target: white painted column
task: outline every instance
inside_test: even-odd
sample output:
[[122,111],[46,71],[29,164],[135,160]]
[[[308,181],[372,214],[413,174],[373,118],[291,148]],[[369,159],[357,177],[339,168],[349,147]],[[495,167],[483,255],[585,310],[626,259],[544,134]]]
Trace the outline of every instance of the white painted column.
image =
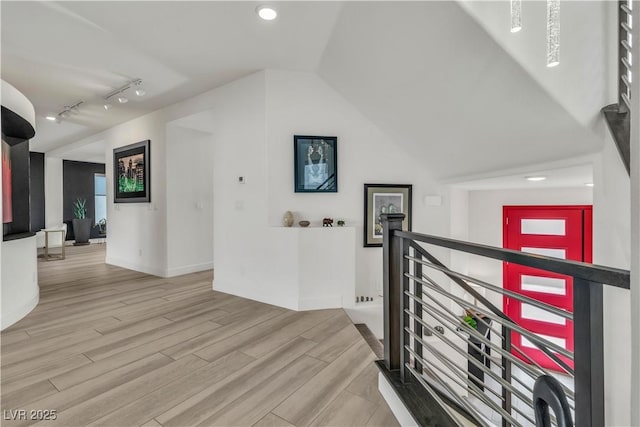
[[63,221],[63,159],[46,155],[45,158],[45,227],[54,227],[62,225]]
[[640,1],[633,1],[633,34],[632,38],[633,56],[633,63],[632,68],[633,82],[631,90],[631,180],[631,281],[631,323],[632,351],[631,358],[632,362],[631,395],[631,425],[640,425],[640,323],[637,319],[637,315],[640,311],[640,127],[640,60],[640,22]]

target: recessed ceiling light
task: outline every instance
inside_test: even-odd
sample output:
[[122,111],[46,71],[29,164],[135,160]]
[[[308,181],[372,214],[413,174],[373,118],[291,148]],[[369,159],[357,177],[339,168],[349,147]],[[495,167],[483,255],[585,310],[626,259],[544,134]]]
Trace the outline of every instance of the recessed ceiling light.
[[103,107],[105,110],[109,110],[111,108],[111,104],[109,103],[105,103],[103,106]]
[[594,183],[585,183],[584,185],[588,187],[594,187]]
[[271,7],[267,6],[258,6],[256,9],[256,14],[257,12],[258,16],[264,20],[268,20],[268,21],[276,19],[277,15],[277,11]]
[[140,88],[138,89],[136,89],[135,92],[136,95],[141,97],[145,95],[146,93],[146,91],[144,89]]
[[123,96],[122,97],[118,97],[118,99],[119,103],[123,104],[128,102],[128,98],[127,98]]
[[544,176],[527,176],[529,177],[525,177],[528,181],[532,181],[534,182],[546,180],[546,177]]
[[46,120],[52,121],[56,121],[56,117],[54,116],[49,115],[49,116],[44,117],[46,118]]

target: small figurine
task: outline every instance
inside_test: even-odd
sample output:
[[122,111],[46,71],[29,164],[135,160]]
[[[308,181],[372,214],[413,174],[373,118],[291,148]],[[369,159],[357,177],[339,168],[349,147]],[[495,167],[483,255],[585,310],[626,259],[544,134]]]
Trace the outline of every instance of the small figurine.
[[333,219],[331,218],[324,218],[323,221],[323,227],[332,227],[333,225]]
[[341,219],[337,221],[337,226],[341,227],[345,225],[345,221]]

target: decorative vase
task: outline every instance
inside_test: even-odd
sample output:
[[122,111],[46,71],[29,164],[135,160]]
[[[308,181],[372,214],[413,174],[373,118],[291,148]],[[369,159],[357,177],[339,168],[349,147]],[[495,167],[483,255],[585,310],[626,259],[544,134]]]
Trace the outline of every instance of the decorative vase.
[[294,221],[294,217],[291,211],[286,211],[283,217],[283,225],[286,227],[290,227],[293,225]]
[[310,222],[306,220],[301,220],[303,221],[299,221],[299,225],[302,227],[308,227],[310,224]]

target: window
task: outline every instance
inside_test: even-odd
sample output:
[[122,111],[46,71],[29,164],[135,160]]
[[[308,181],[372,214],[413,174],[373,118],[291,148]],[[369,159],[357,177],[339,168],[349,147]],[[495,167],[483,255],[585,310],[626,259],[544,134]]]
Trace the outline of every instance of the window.
[[107,212],[107,196],[106,191],[107,187],[106,182],[106,176],[103,174],[94,174],[95,210],[94,220],[97,225],[103,218],[106,222]]

